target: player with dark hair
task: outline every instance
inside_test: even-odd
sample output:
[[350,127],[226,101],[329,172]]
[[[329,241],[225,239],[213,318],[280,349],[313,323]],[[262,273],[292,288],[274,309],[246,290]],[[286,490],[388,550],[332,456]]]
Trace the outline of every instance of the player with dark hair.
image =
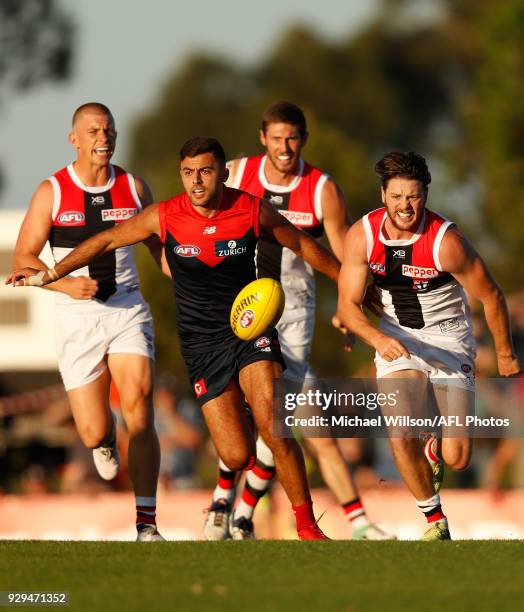
[[[382,182],[381,193],[383,207],[369,213],[351,227],[345,239],[343,263],[339,281],[339,297],[338,316],[347,327],[376,350],[375,360],[379,381],[406,379],[412,389],[421,389],[421,383],[429,382],[430,396],[441,412],[450,407],[458,412],[468,410],[474,388],[474,366],[475,346],[465,291],[482,303],[487,323],[494,340],[499,372],[503,377],[519,373],[520,366],[512,346],[506,303],[503,295],[478,254],[453,223],[426,207],[431,176],[423,156],[395,151],[382,158],[374,167]],[[399,471],[429,523],[424,540],[450,540],[447,520],[442,510],[439,493],[442,476],[442,461],[457,471],[467,468],[471,453],[471,439],[466,435],[447,435],[450,431],[443,427],[441,439],[431,434],[422,448],[418,439],[400,436],[390,438],[393,454]],[[363,312],[361,306],[365,294],[369,270],[380,293],[384,308],[379,330],[374,327]],[[424,396],[410,393],[408,409],[416,411]]]
[[316,269],[336,281],[340,264],[330,253],[305,233],[298,230],[266,202],[245,192],[223,186],[228,176],[222,149],[215,139],[191,139],[182,147],[180,170],[185,192],[167,201],[152,205],[134,218],[87,240],[47,272],[27,268],[13,272],[7,281],[16,284],[45,284],[114,251],[157,235],[164,245],[175,289],[178,331],[182,352],[196,396],[219,455],[227,467],[233,470],[252,469],[255,461],[255,442],[249,419],[244,407],[244,397],[248,401],[257,429],[273,453],[279,478],[291,502],[296,518],[298,535],[302,539],[326,539],[314,518],[303,458],[300,448],[294,439],[276,438],[273,434],[273,381],[282,374],[283,363],[275,329],[270,328],[262,336],[245,342],[234,336],[229,323],[229,313],[235,297],[244,286],[256,278],[254,256],[259,236],[284,246],[303,258]]
[[[300,154],[308,138],[306,119],[301,109],[291,102],[279,101],[270,105],[263,113],[259,140],[265,148],[265,155],[235,159],[228,164],[231,173],[229,184],[266,200],[294,225],[318,239],[325,230],[334,254],[338,259],[342,258],[343,242],[349,223],[346,206],[341,191],[331,177],[304,161]],[[313,269],[291,250],[262,238],[257,248],[257,268],[259,276],[274,278],[282,284],[286,297],[286,307],[277,328],[283,354],[288,367],[284,376],[299,382],[314,378],[309,362],[315,317],[315,282]],[[257,465],[248,473],[237,507],[232,510],[235,493],[235,475],[221,462],[219,466],[219,478],[204,527],[204,535],[209,540],[221,540],[230,536],[235,539],[254,538],[253,515],[257,503],[266,492],[275,474],[273,456],[262,437],[257,440]],[[352,526],[354,539],[391,539],[391,536],[369,521],[350,472],[335,438],[305,438],[304,443],[307,450],[317,461],[324,480],[333,492]]]
[[[163,540],[156,528],[156,493],[159,465],[159,445],[154,426],[151,396],[154,353],[151,313],[140,292],[133,256],[130,248],[120,248],[115,251],[47,286],[56,293],[56,335],[59,367],[80,438],[88,448],[92,448],[95,464],[101,477],[108,480],[115,477],[119,466],[114,420],[109,407],[109,388],[112,377],[120,394],[122,411],[129,434],[129,471],[136,497],[138,541]],[[69,139],[76,152],[76,160],[41,183],[35,192],[19,233],[14,255],[14,267],[31,267],[43,271],[47,266],[38,258],[45,244],[49,240],[55,261],[60,260],[84,240],[137,214],[152,202],[151,192],[144,181],[111,164],[117,137],[113,116],[105,105],[91,102],[80,106],[74,113]],[[160,260],[161,244],[154,238],[148,245],[156,259]]]

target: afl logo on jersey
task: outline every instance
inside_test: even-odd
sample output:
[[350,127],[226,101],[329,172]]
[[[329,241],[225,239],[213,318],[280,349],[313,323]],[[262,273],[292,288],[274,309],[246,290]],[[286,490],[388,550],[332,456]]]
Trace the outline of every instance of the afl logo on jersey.
[[262,336],[256,340],[254,344],[256,348],[262,348],[266,347],[270,345],[270,341],[268,337]]
[[174,249],[174,253],[179,256],[184,257],[194,257],[198,256],[201,252],[201,250],[198,246],[194,245],[177,245]]
[[64,225],[78,225],[83,223],[85,218],[84,214],[78,211],[66,211],[61,213],[58,218],[58,222]]
[[253,323],[254,319],[254,312],[248,309],[244,311],[239,320],[239,323],[241,327],[245,329],[249,327]]

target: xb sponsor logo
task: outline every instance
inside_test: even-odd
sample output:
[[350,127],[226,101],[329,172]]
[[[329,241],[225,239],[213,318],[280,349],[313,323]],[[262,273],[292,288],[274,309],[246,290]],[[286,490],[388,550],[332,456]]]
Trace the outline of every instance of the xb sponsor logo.
[[242,238],[240,239],[233,239],[215,242],[215,253],[217,257],[223,257],[234,256],[243,254],[247,252],[248,242],[248,238]]
[[215,233],[216,231],[216,226],[206,226],[203,231],[203,234],[206,235],[211,235]]
[[58,222],[65,225],[78,225],[84,222],[85,217],[84,214],[78,211],[66,211],[61,213],[58,218]]
[[272,195],[269,195],[269,201],[272,205],[279,206],[283,204],[284,200],[283,196],[274,194],[270,194]]
[[406,255],[406,251],[402,249],[393,249],[393,258],[404,259],[405,259]]
[[105,199],[103,195],[97,195],[99,196],[92,195],[91,198],[91,204],[94,205],[102,205],[105,203]]
[[201,250],[198,246],[194,245],[177,245],[174,249],[174,253],[179,256],[184,257],[194,257],[198,256],[201,252]]

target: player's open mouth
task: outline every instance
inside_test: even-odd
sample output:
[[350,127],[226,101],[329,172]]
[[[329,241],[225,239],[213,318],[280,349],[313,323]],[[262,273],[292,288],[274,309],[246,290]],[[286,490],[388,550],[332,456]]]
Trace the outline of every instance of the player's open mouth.
[[112,152],[111,148],[109,147],[99,147],[94,150],[97,155],[101,155],[106,156],[111,154]]
[[414,215],[414,211],[412,210],[408,211],[397,211],[397,216],[398,216],[403,220],[410,220]]
[[197,196],[195,197],[200,197],[205,194],[205,190],[203,189],[195,189],[193,190],[192,191],[193,195]]
[[291,156],[287,155],[278,155],[277,158],[280,161],[289,161],[293,158]]

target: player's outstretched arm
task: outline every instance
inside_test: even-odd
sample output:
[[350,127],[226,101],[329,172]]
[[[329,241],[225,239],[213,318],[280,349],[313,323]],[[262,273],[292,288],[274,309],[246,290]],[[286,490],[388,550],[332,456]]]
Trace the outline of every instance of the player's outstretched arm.
[[[143,241],[150,252],[154,260],[165,275],[171,278],[171,273],[166,261],[162,243],[158,235],[153,235]],[[134,177],[136,190],[143,208],[144,209],[151,205],[154,201],[152,192],[148,184],[142,179],[138,177]]]
[[[44,271],[48,268],[39,256],[49,238],[52,226],[52,212],[54,196],[52,186],[49,180],[45,180],[38,187],[33,196],[19,232],[13,256],[13,269],[28,267]],[[64,293],[75,299],[89,299],[96,294],[98,287],[97,281],[85,276],[62,278],[46,286],[47,289]]]
[[86,265],[98,257],[121,247],[128,246],[145,240],[151,236],[160,234],[160,226],[158,212],[158,204],[153,204],[132,219],[121,223],[90,238],[79,245],[51,269],[46,271],[33,268],[25,268],[13,271],[6,280],[6,284],[20,285],[29,284],[42,286],[65,276],[73,271]]
[[439,257],[442,270],[449,272],[463,286],[467,293],[482,303],[487,324],[494,341],[497,358],[499,374],[503,376],[510,376],[520,372],[521,366],[514,352],[511,335],[507,305],[503,292],[494,280],[482,259],[469,242],[455,227],[445,233],[440,249]]
[[301,257],[315,269],[337,282],[340,265],[337,259],[324,247],[317,241],[291,224],[286,218],[281,215],[266,201],[262,201],[259,220],[261,233],[264,237],[292,250],[296,255]]
[[368,278],[368,270],[366,250],[366,239],[362,221],[360,220],[350,228],[345,237],[343,259],[338,283],[339,295],[337,315],[340,322],[349,330],[375,349],[386,361],[392,361],[403,355],[409,358],[410,354],[404,346],[396,339],[386,335],[373,326],[363,311],[362,306],[366,293]]

